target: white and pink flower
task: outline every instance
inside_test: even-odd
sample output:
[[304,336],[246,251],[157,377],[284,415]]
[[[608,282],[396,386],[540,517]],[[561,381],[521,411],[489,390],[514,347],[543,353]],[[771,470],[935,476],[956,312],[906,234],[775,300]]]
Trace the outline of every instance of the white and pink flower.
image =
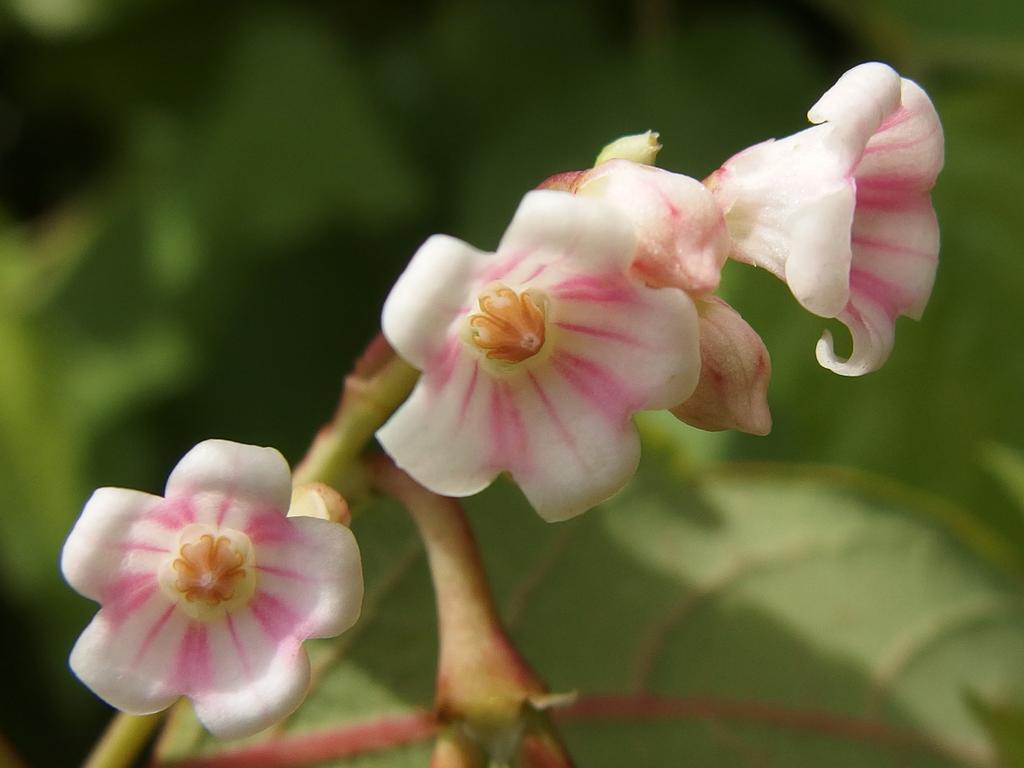
[[527,193],[495,253],[485,253],[451,237],[434,236],[420,248],[386,300],[382,330],[397,352],[424,373],[410,397],[378,433],[378,438],[395,462],[429,490],[448,496],[469,496],[489,485],[500,472],[508,471],[540,515],[550,521],[565,519],[596,505],[620,489],[635,471],[641,446],[631,417],[636,411],[673,407],[689,397],[697,384],[700,362],[697,313],[689,296],[681,290],[651,288],[631,272],[638,245],[630,221],[605,202],[551,190]]
[[881,63],[866,63],[850,70],[812,107],[807,116],[815,125],[783,140],[762,142],[735,155],[706,181],[723,209],[736,259],[765,268],[786,282],[801,305],[821,317],[837,317],[850,329],[854,347],[848,360],[840,359],[834,352],[831,335],[826,331],[817,345],[817,357],[822,366],[844,375],[860,375],[880,368],[893,349],[895,319],[902,314],[919,320],[929,298],[937,265],[940,234],[929,194],[943,163],[943,136],[940,121],[926,93],[916,84]]
[[99,488],[87,502],[63,549],[62,567],[66,580],[79,592],[102,606],[73,648],[70,664],[77,676],[106,702],[128,713],[145,714],[162,710],[184,695],[191,699],[200,720],[218,737],[237,737],[257,732],[294,711],[304,697],[311,677],[303,642],[306,638],[335,636],[349,628],[359,616],[363,590],[359,549],[347,526],[309,517],[286,517],[292,492],[290,469],[277,450],[209,439],[189,451],[169,476],[164,497],[120,488]]
[[684,291],[694,299],[700,319],[700,379],[695,391],[688,400],[671,411],[680,419],[699,428],[709,430],[736,429],[758,435],[768,434],[772,423],[766,395],[771,371],[769,354],[757,333],[725,302],[712,294],[719,284],[721,270],[732,246],[719,204],[706,186],[692,178],[619,157],[619,151],[642,156],[643,149],[651,161],[658,148],[655,134],[648,133],[616,140],[606,148],[593,169],[555,175],[541,185],[600,200],[616,209],[631,224],[638,246],[631,268],[634,275],[651,287],[671,287]]

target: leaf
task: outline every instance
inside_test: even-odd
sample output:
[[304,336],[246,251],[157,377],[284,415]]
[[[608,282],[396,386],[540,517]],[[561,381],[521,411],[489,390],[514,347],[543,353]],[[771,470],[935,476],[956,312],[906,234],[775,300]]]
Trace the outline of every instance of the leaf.
[[[910,766],[996,766],[996,748],[964,696],[1003,701],[1024,687],[1024,601],[1017,586],[924,516],[907,507],[908,495],[897,496],[844,480],[842,475],[769,464],[752,467],[720,465],[694,479],[666,438],[653,434],[640,473],[628,489],[603,507],[566,524],[545,525],[530,512],[517,491],[502,483],[468,503],[497,600],[516,642],[554,691],[579,691],[577,702],[554,712],[575,759],[583,766],[662,765]],[[236,759],[277,754],[315,756],[326,761],[368,728],[389,728],[416,743],[362,751],[356,758],[325,764],[371,766],[423,765],[429,753],[429,729],[414,730],[431,704],[436,651],[434,609],[424,563],[409,523],[394,505],[380,501],[360,511],[355,526],[364,555],[369,592],[364,616],[352,634],[314,646],[315,687],[306,703],[278,732],[257,736]],[[205,737],[184,746],[171,732],[159,760],[165,766],[194,753],[212,756],[244,748]]]
[[987,702],[971,695],[968,702],[990,734],[1003,764],[1009,768],[1021,768],[1024,764],[1024,706],[1003,702]]
[[1001,482],[1009,496],[1015,501],[1020,509],[1024,512],[1024,455],[1008,446],[993,443],[982,447],[982,462],[994,477]]
[[359,76],[355,61],[315,18],[297,11],[247,13],[230,39],[220,92],[214,96],[209,119],[199,126],[202,136],[194,158],[195,178],[191,180],[195,204],[214,237],[241,248],[264,248],[304,237],[329,223],[356,221],[391,226],[421,203],[420,179],[378,113]]

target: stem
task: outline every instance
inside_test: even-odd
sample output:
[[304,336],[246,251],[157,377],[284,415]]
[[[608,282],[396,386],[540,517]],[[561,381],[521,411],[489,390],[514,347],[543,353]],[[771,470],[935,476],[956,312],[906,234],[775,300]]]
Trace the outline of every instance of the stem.
[[136,757],[146,745],[152,733],[161,720],[164,713],[139,716],[120,712],[111,721],[103,735],[83,765],[83,768],[123,768],[133,764]]
[[339,406],[332,420],[320,430],[306,454],[293,473],[293,483],[322,482],[334,487],[347,497],[360,490],[358,457],[378,428],[388,419],[410,392],[420,374],[394,353],[380,334],[369,346],[356,365],[353,373],[346,377]]
[[478,549],[464,512],[454,500],[433,494],[420,486],[385,457],[374,457],[367,464],[372,484],[400,501],[408,510],[424,541],[436,596],[439,628],[438,709],[442,720],[457,717],[491,722],[516,720],[527,697],[543,694],[546,689],[512,645],[501,624],[487,583]]

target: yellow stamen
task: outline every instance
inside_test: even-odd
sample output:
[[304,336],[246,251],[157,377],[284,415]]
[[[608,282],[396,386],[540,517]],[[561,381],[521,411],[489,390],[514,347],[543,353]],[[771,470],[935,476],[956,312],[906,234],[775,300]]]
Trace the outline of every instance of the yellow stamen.
[[480,312],[469,317],[473,344],[486,353],[487,358],[512,363],[521,362],[540,352],[545,340],[545,312],[528,293],[518,293],[504,286],[487,290],[478,297]]
[[195,541],[181,545],[178,558],[174,560],[173,567],[177,575],[174,586],[190,602],[200,601],[211,607],[231,599],[239,582],[245,578],[244,555],[238,551],[227,537],[204,534]]

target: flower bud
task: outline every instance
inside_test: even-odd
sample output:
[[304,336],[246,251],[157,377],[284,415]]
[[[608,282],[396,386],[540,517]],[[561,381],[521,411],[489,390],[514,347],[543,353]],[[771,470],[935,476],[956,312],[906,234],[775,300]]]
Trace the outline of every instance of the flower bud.
[[767,389],[771,371],[770,358],[761,338],[727,303],[713,296],[697,303],[700,320],[701,373],[697,388],[690,398],[672,410],[673,414],[690,425],[710,431],[734,429],[757,435],[767,435],[771,428],[771,416],[767,400]]

